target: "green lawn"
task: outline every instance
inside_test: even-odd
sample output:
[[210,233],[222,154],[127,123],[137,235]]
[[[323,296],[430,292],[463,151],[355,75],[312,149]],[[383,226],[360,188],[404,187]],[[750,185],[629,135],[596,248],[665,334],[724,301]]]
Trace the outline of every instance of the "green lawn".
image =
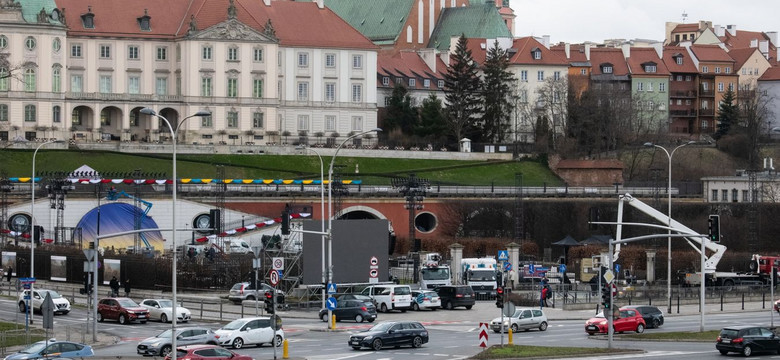
[[635,334],[621,335],[620,338],[628,338],[632,340],[667,340],[684,341],[711,342],[714,344],[721,330],[710,330],[712,331],[698,332],[646,332],[642,334]]
[[[336,164],[339,168],[343,179],[360,179],[364,184],[387,185],[393,176],[406,176],[411,173],[429,180],[432,185],[485,185],[508,186],[515,185],[515,174],[522,173],[524,186],[562,186],[562,181],[545,166],[536,161],[470,161],[370,158],[339,157]],[[177,160],[177,170],[179,178],[216,178],[217,165],[224,165],[226,178],[241,179],[315,179],[320,177],[320,164],[317,156],[235,155],[178,155]],[[136,169],[151,173],[172,174],[171,156],[167,154],[155,155],[91,151],[40,150],[36,158],[36,172],[57,171],[69,172],[85,164],[100,172],[131,172]],[[30,177],[32,151],[4,150],[0,160],[0,171],[5,171],[6,177]],[[324,159],[326,176],[329,159]]]
[[506,346],[495,345],[472,357],[472,359],[495,359],[535,357],[549,357],[564,356],[568,357],[585,356],[590,356],[600,354],[614,354],[630,352],[634,352],[634,350],[616,349],[611,349],[604,347],[599,348],[579,347],[556,347],[538,346],[516,345],[504,345]]
[[[3,333],[3,336],[0,336],[0,347],[6,348],[12,346],[25,345],[27,342],[24,324],[11,323],[5,322],[0,322],[0,333]],[[30,344],[44,339],[44,331],[36,328],[31,328]]]

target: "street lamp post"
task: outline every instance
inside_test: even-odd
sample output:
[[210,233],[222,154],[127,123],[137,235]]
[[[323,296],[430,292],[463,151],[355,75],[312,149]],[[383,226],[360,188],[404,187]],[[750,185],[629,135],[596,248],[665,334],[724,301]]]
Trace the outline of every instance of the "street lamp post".
[[[672,219],[671,214],[671,187],[672,165],[672,158],[676,150],[688,145],[694,144],[696,141],[690,141],[686,143],[678,146],[670,152],[665,148],[659,145],[648,142],[643,145],[647,147],[655,147],[664,151],[668,158],[668,185],[667,189],[668,201],[668,219],[667,226],[671,227],[671,223]],[[671,258],[672,254],[671,243],[671,235],[668,239],[667,278],[667,294],[668,304],[667,313],[671,313],[672,306],[671,283]],[[668,234],[671,234],[671,229],[668,229]],[[702,268],[702,282],[703,280],[703,270]]]
[[321,177],[320,181],[321,201],[321,210],[320,214],[321,218],[321,245],[322,247],[321,252],[322,260],[321,258],[322,271],[321,275],[322,287],[322,308],[326,308],[326,276],[325,253],[325,225],[324,202],[324,163],[320,153],[313,149],[302,146],[298,146],[299,149],[311,151],[318,156],[320,163],[320,169]]
[[[35,223],[35,179],[36,173],[35,166],[37,153],[43,146],[54,143],[61,143],[61,140],[50,140],[37,146],[34,152],[32,160],[31,194],[31,218],[29,228],[31,239],[30,272],[30,278],[34,278],[34,263],[35,237],[34,225]],[[32,324],[33,320],[33,315],[32,306],[27,306],[27,310],[29,313],[29,323]],[[34,287],[34,283],[31,283],[29,293],[31,301],[27,304],[31,305],[33,296]]]
[[172,324],[171,343],[171,350],[170,354],[172,359],[176,360],[176,332],[177,314],[176,310],[177,304],[177,277],[176,270],[177,266],[176,241],[176,213],[177,191],[177,164],[176,166],[177,135],[178,131],[183,123],[187,120],[194,117],[204,117],[212,115],[210,111],[199,111],[192,115],[186,117],[177,123],[175,129],[167,119],[150,108],[146,107],[140,110],[140,113],[156,117],[165,122],[170,132],[172,139],[172,173],[173,184],[172,191],[172,209],[171,213],[172,219],[172,228],[171,232],[172,240],[172,305],[171,320]]
[[[328,236],[328,284],[332,283],[333,275],[332,250],[332,222],[333,218],[332,201],[332,178],[335,159],[342,147],[350,140],[368,133],[375,132],[380,132],[383,130],[379,128],[376,128],[361,132],[348,137],[342,142],[339,145],[336,149],[333,155],[329,166],[328,175],[328,230],[327,228]],[[328,324],[329,328],[332,328],[332,311],[328,309]]]

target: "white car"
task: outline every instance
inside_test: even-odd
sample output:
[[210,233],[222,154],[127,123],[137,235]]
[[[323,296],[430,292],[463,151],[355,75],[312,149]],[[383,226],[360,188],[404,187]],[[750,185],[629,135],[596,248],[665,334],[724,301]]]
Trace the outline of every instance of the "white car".
[[522,330],[538,329],[541,331],[545,331],[548,326],[547,318],[543,311],[538,309],[519,308],[515,310],[513,315],[509,317],[503,316],[503,326],[501,322],[501,316],[492,320],[489,325],[492,330],[497,333],[505,331],[510,328],[515,332]]
[[235,320],[215,331],[219,339],[220,345],[225,346],[230,346],[238,350],[246,345],[254,344],[258,346],[275,343],[277,347],[281,346],[284,339],[284,331],[280,328],[275,331],[271,328],[271,318],[267,317],[253,317],[249,318],[243,318]]
[[412,290],[411,294],[412,300],[412,310],[418,311],[424,309],[436,310],[437,308],[441,308],[441,300],[439,296],[435,291],[431,290]]
[[[36,289],[33,292],[33,296],[30,300],[32,303],[31,307],[36,311],[40,312],[44,300],[47,294],[51,295],[52,300],[55,306],[54,313],[57,314],[65,314],[69,313],[71,309],[71,305],[69,301],[54,290]],[[25,297],[29,294],[30,290],[24,290],[19,296],[18,301],[19,311],[23,313],[27,311],[27,307]]]
[[[158,319],[164,323],[169,321],[172,317],[172,301],[165,299],[144,299],[140,304],[140,306],[146,308],[149,312],[149,319],[154,320]],[[178,305],[176,308],[177,314],[177,322],[188,322],[191,318],[191,312],[187,309]]]

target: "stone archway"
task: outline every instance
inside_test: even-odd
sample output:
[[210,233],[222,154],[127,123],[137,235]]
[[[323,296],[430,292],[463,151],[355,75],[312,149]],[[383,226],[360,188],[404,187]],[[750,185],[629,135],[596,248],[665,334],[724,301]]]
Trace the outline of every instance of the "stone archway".
[[131,109],[129,115],[129,126],[122,131],[127,135],[123,136],[123,140],[130,141],[142,141],[146,142],[149,141],[147,135],[150,128],[151,130],[151,117],[141,115],[140,110],[144,108],[139,106]]
[[122,110],[114,106],[106,106],[100,111],[99,134],[99,139],[106,141],[116,141],[120,140],[121,136],[122,120],[123,114]]
[[[160,110],[158,114],[166,119],[170,122],[171,127],[175,130],[179,121],[179,112],[172,108],[167,107]],[[171,141],[170,131],[166,123],[162,119],[158,119],[157,127],[159,134],[158,138],[162,141]]]
[[95,119],[94,110],[90,107],[86,105],[77,105],[71,110],[69,123],[70,123],[69,132],[70,130],[72,140],[91,141],[96,140],[92,134],[92,130],[95,126]]

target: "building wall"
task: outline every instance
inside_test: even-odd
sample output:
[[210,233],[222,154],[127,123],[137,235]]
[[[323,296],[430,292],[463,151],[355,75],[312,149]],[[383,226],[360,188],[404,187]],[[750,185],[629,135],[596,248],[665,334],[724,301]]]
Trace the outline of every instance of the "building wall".
[[740,69],[736,69],[739,76],[739,90],[752,90],[756,89],[758,79],[771,65],[767,59],[759,52],[755,51],[742,66]]
[[668,131],[669,125],[669,78],[665,76],[661,77],[657,76],[652,77],[648,76],[632,76],[632,98],[638,110],[638,119],[650,132],[664,131]]
[[[780,81],[776,80],[772,81],[758,81],[758,90],[765,94],[767,99],[775,99],[770,101],[767,107],[770,114],[767,127],[771,129],[775,127],[780,127],[780,101],[777,100],[780,99]],[[770,133],[771,138],[780,138],[780,134]]]
[[406,49],[420,49],[426,46],[435,27],[443,8],[447,8],[465,6],[469,6],[469,0],[415,0],[399,35],[394,50],[396,51]]

